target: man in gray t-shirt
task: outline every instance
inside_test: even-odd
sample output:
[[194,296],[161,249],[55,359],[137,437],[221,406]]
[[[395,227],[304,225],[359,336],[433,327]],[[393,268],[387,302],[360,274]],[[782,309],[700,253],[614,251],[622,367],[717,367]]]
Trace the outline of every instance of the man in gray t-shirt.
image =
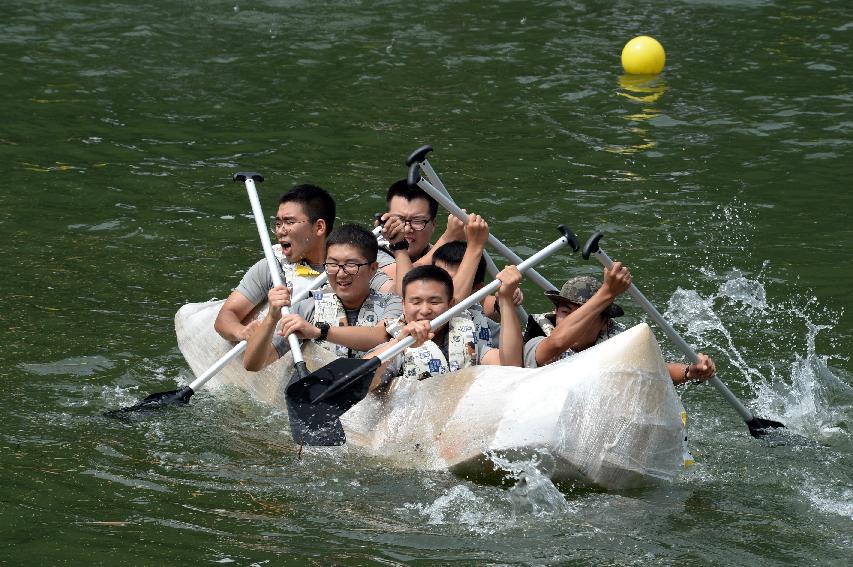
[[[333,226],[336,211],[335,202],[327,192],[313,185],[299,185],[281,197],[276,217],[270,227],[277,241],[273,249],[279,265],[281,279],[297,293],[307,288],[314,279],[321,273],[326,251],[326,240]],[[256,317],[274,284],[266,258],[254,264],[245,274],[240,283],[231,293],[221,308],[214,325],[217,332],[224,338],[231,341],[245,340],[259,323]],[[371,284],[374,290],[387,291],[393,287],[393,282],[384,274],[377,274]]]
[[[313,185],[298,185],[281,197],[275,218],[270,227],[277,241],[274,252],[281,268],[282,279],[297,290],[304,287],[320,273],[318,269],[325,260],[325,241],[332,229],[336,213],[336,205],[330,194],[321,188]],[[259,323],[255,318],[272,285],[272,278],[266,260],[261,260],[251,267],[237,288],[231,293],[222,306],[214,324],[216,331],[225,339],[231,341],[246,340]]]

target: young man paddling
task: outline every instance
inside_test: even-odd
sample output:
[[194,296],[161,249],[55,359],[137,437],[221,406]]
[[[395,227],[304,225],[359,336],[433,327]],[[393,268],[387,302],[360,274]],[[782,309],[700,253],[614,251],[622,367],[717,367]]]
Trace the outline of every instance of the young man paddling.
[[[336,211],[335,201],[328,192],[319,187],[308,184],[295,186],[281,197],[276,216],[270,227],[278,243],[272,247],[280,266],[282,279],[296,294],[307,287],[320,273],[325,258],[326,240],[333,227]],[[273,284],[267,261],[262,258],[248,270],[238,286],[229,296],[221,308],[214,325],[217,332],[224,338],[231,341],[245,340],[258,325],[257,314]],[[393,286],[383,273],[371,283],[375,289]]]
[[[293,332],[302,340],[312,340],[341,357],[358,357],[388,339],[384,322],[398,319],[402,312],[401,300],[396,295],[379,293],[370,288],[370,283],[378,268],[376,260],[378,247],[375,236],[365,228],[355,225],[344,225],[332,232],[327,242],[324,267],[329,277],[330,289],[314,293],[313,297],[294,304],[290,314],[282,316],[282,307],[290,305],[290,292],[285,286],[277,286],[268,293],[269,311],[249,338],[243,365],[248,370],[257,371],[272,363],[291,349],[286,338]],[[280,320],[280,329],[275,332]]]
[[411,270],[403,279],[403,319],[399,322],[402,327],[395,329],[389,324],[396,337],[364,358],[377,356],[410,335],[416,339],[412,346],[396,357],[382,364],[377,370],[371,388],[377,387],[399,376],[422,379],[479,364],[517,366],[522,365],[522,340],[519,322],[515,311],[512,307],[512,296],[521,279],[521,274],[515,266],[509,266],[497,275],[502,284],[498,292],[498,300],[507,312],[499,348],[493,348],[485,341],[479,338],[477,330],[480,326],[476,320],[481,314],[464,312],[436,331],[430,331],[430,322],[453,306],[453,280],[447,272],[435,266],[420,266]]
[[[566,282],[559,293],[554,291],[544,293],[555,305],[554,312],[530,316],[532,320],[528,327],[527,338],[524,348],[525,367],[534,368],[562,359],[600,343],[623,331],[624,327],[613,319],[624,314],[622,308],[612,302],[631,285],[631,272],[618,261],[609,269],[604,268],[604,284],[590,276],[575,277]],[[699,353],[699,362],[694,364],[668,363],[669,374],[675,385],[691,381],[701,382],[710,379],[715,374],[715,363],[711,358]]]

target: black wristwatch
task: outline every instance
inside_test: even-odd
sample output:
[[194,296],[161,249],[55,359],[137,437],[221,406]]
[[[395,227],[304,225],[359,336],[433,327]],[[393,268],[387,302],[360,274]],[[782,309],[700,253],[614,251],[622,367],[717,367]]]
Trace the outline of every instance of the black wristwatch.
[[327,340],[330,327],[328,323],[323,322],[319,322],[314,325],[320,330],[320,336],[314,340],[318,342]]
[[388,247],[390,251],[408,250],[409,244],[407,240],[404,239],[398,242],[390,244]]

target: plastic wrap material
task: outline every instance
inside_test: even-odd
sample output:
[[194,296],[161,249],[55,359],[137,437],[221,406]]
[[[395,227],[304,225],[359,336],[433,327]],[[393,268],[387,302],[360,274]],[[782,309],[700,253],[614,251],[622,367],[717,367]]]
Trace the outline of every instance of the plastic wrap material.
[[[342,417],[349,443],[396,467],[428,470],[449,470],[474,480],[495,475],[490,453],[511,459],[533,459],[549,463],[548,475],[555,480],[576,480],[609,488],[626,488],[657,479],[671,479],[682,467],[681,403],[672,385],[657,342],[647,324],[640,324],[601,344],[555,364],[536,369],[490,366],[480,366],[420,381],[398,379],[386,391],[370,395]],[[213,323],[222,301],[185,305],[175,317],[179,348],[196,374],[203,372],[233,345],[213,332]],[[244,371],[240,357],[230,363],[210,383],[215,385],[232,384],[249,392],[258,400],[284,409],[283,387],[290,374],[292,358],[288,355],[259,373]],[[303,354],[311,371],[331,360],[331,353],[308,342]]]

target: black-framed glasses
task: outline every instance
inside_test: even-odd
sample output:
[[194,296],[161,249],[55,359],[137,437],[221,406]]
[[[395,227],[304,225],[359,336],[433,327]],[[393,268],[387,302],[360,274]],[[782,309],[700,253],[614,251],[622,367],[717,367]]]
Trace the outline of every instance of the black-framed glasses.
[[298,224],[309,222],[308,220],[299,221],[291,219],[286,219],[284,220],[276,218],[271,220],[269,224],[269,227],[272,233],[275,234],[283,229],[285,232],[289,232]]
[[409,219],[396,215],[393,217],[402,222],[404,227],[404,229],[406,225],[409,225],[413,231],[419,231],[424,230],[427,225],[432,219],[428,218],[418,217]]
[[346,262],[342,264],[331,262],[327,262],[323,264],[325,272],[330,275],[336,275],[342,268],[345,274],[355,276],[359,271],[360,267],[371,264],[371,262],[358,263],[356,262]]

